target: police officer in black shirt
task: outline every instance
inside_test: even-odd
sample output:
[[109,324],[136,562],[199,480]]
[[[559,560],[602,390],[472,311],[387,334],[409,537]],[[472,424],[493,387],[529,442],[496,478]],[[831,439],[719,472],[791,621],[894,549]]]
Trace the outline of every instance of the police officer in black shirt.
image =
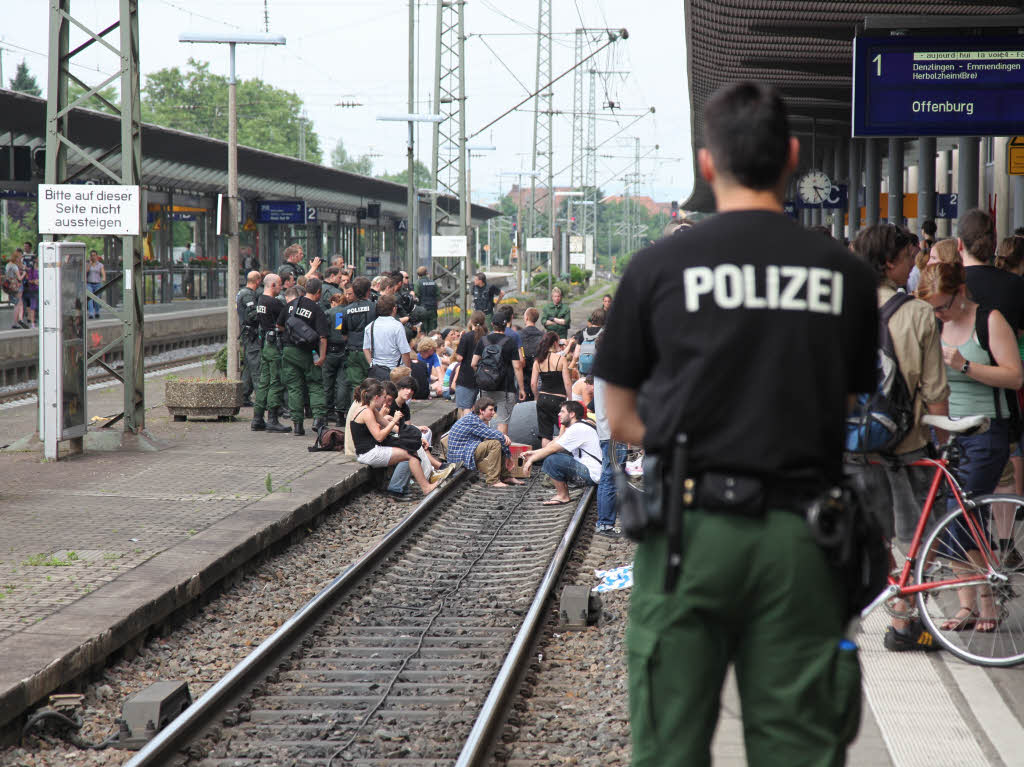
[[392,282],[397,283],[395,292],[397,303],[397,316],[400,320],[403,318],[408,318],[405,322],[412,321],[414,311],[417,303],[416,298],[409,284],[407,272],[397,271],[391,274]]
[[479,272],[474,275],[472,290],[473,307],[475,311],[482,311],[486,316],[489,323],[494,310],[495,303],[503,298],[505,294],[496,285],[488,285],[486,276],[483,272]]
[[[258,297],[256,309],[259,326],[259,338],[261,346],[261,357],[259,382],[254,395],[252,430],[279,433],[291,432],[291,427],[282,425],[279,421],[283,400],[284,389],[281,378],[281,338],[277,320],[285,303],[279,299],[282,283],[278,275],[271,273],[264,278],[264,292]],[[268,419],[264,421],[264,412],[268,412]]]
[[[338,426],[343,427],[345,423],[346,410],[348,405],[348,387],[345,367],[348,353],[346,334],[342,331],[345,305],[343,297],[333,299],[333,305],[325,309],[330,330],[328,338],[326,359],[322,369],[325,399],[325,407],[328,419],[334,419]],[[334,295],[342,296],[343,291],[339,291]]]
[[326,276],[321,285],[321,297],[319,303],[320,307],[325,313],[329,313],[331,305],[331,300],[334,295],[342,293],[340,284],[342,268],[338,267],[328,267]]
[[645,475],[651,489],[661,489],[660,518],[651,513],[634,557],[634,583],[627,636],[634,767],[707,765],[727,668],[734,663],[740,688],[748,763],[762,765],[841,764],[859,723],[860,677],[856,646],[844,636],[850,612],[840,579],[813,535],[803,509],[842,476],[843,424],[849,394],[875,390],[877,310],[873,274],[838,243],[802,229],[782,212],[785,183],[799,161],[799,142],[790,137],[786,107],[775,89],[760,84],[741,83],[722,88],[707,101],[703,119],[706,147],[699,150],[699,170],[714,190],[719,214],[640,251],[631,260],[622,279],[596,363],[595,375],[606,381],[605,403],[614,439],[643,446],[662,469]]
[[329,328],[327,317],[318,304],[321,292],[321,280],[310,277],[306,282],[305,293],[282,310],[278,318],[278,324],[284,328],[284,347],[282,355],[282,377],[288,393],[288,399],[295,435],[300,436],[305,434],[302,418],[305,397],[307,393],[313,415],[313,429],[318,430],[326,424],[325,399],[321,369],[325,361]]
[[244,397],[243,406],[252,407],[251,397],[259,380],[261,345],[259,337],[259,325],[257,312],[258,288],[260,284],[260,272],[252,271],[247,274],[247,280],[236,296],[236,309],[239,319],[243,364],[241,378],[244,388]]
[[369,300],[370,282],[366,277],[357,277],[350,283],[356,300],[344,306],[343,331],[347,336],[346,376],[348,385],[345,397],[336,403],[336,408],[343,419],[347,412],[351,395],[369,374],[369,366],[362,349],[365,328],[376,318],[375,304]]
[[417,270],[418,282],[416,288],[416,292],[419,302],[417,309],[417,318],[422,324],[422,332],[429,333],[437,327],[438,292],[437,282],[430,276],[427,266],[420,266]]

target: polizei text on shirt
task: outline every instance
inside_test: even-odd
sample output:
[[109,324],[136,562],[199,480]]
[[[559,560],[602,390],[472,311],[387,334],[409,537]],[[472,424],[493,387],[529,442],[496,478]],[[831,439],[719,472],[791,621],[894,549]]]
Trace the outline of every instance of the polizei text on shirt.
[[761,267],[726,263],[714,267],[694,266],[683,270],[686,311],[700,312],[703,302],[709,301],[721,309],[759,309],[806,312],[836,315],[841,315],[843,299],[843,273],[825,268],[790,265],[770,265]]

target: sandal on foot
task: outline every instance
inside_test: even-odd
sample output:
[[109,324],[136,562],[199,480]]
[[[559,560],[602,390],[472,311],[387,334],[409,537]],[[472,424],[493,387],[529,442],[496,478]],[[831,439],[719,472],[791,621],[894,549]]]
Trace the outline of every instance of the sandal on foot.
[[[995,616],[991,617],[986,617],[979,614],[976,620],[974,627],[975,632],[980,633],[994,633],[998,627],[1000,622],[1000,618]],[[979,596],[979,604],[984,603],[991,605],[991,611],[995,613],[995,604],[992,594],[984,594]]]
[[541,505],[545,506],[549,506],[564,505],[570,503],[572,499],[564,500],[553,498],[543,502]]
[[940,628],[944,631],[964,631],[975,627],[978,620],[978,614],[974,608],[966,607],[961,607],[954,617],[944,622]]

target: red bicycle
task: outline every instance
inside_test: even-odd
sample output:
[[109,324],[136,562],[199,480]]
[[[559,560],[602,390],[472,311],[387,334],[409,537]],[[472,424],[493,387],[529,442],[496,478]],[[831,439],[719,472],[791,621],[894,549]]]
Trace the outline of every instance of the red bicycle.
[[[951,433],[943,458],[919,460],[910,465],[934,467],[934,475],[911,542],[900,570],[890,575],[888,587],[862,611],[862,618],[883,603],[887,608],[894,599],[915,597],[918,613],[925,626],[943,647],[968,662],[990,666],[1009,666],[1024,662],[1024,560],[1019,552],[1024,552],[1024,497],[1010,494],[992,494],[973,496],[964,492],[951,471],[956,466],[956,451],[952,447],[953,434],[979,434],[987,430],[989,419],[980,415],[955,420],[930,415],[923,418],[925,424]],[[943,483],[958,506],[948,514],[928,533],[929,526]],[[909,616],[889,610],[896,618]]]

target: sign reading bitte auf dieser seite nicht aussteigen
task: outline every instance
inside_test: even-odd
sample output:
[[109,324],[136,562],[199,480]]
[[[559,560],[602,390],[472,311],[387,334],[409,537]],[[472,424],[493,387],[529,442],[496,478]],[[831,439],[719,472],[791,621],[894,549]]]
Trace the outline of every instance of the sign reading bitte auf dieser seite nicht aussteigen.
[[140,187],[129,185],[88,185],[70,184],[56,185],[40,184],[38,192],[38,217],[40,234],[66,235],[138,235],[140,231]]

